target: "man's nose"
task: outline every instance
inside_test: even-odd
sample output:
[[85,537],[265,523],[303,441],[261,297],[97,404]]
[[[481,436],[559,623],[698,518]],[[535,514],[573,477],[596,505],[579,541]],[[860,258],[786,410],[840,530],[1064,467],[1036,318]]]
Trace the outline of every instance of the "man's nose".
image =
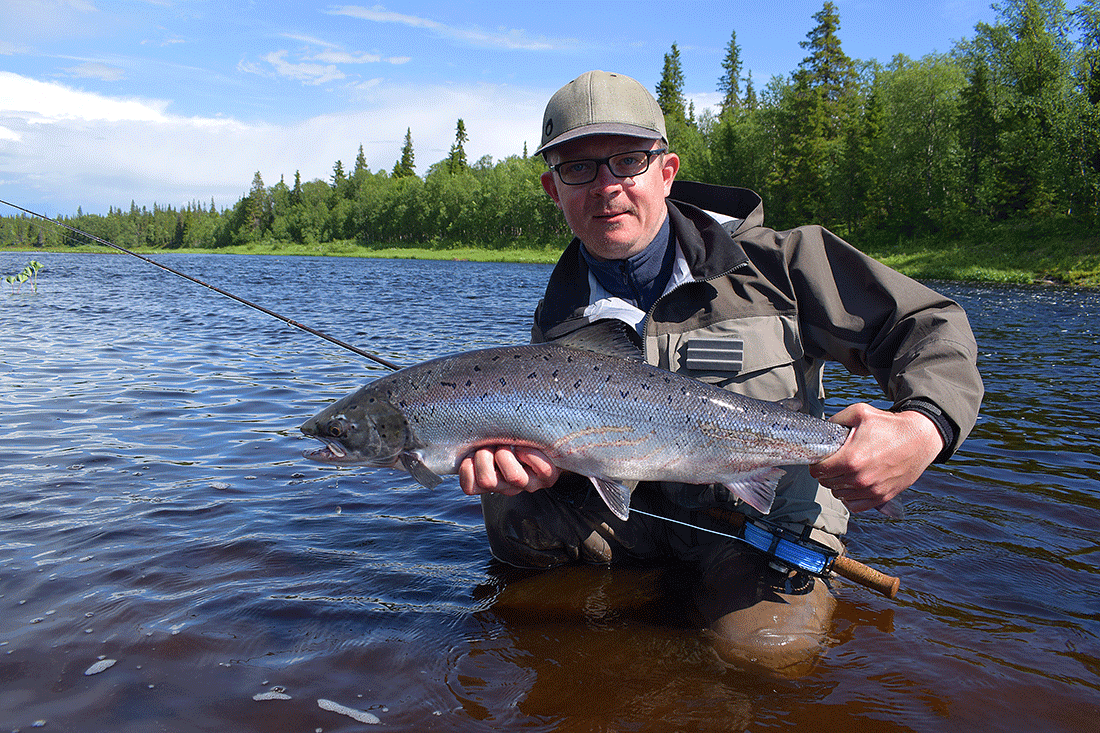
[[604,189],[608,187],[620,185],[626,180],[613,175],[610,169],[609,162],[605,161],[599,164],[597,168],[597,175],[594,184],[594,188]]

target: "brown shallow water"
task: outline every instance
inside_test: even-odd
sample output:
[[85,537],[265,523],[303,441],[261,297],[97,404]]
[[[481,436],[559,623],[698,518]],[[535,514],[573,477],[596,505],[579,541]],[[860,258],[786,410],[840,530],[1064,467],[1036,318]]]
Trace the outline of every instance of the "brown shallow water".
[[[432,492],[391,470],[337,470],[304,460],[297,426],[322,406],[380,373],[363,360],[129,257],[43,254],[39,292],[0,295],[0,730],[111,731],[338,731],[383,729],[396,730],[669,731],[673,730],[1084,731],[1100,720],[1100,429],[1100,293],[1074,290],[939,285],[968,307],[980,344],[988,397],[976,432],[950,464],[932,469],[904,497],[906,521],[861,514],[847,539],[852,556],[903,579],[894,602],[844,582],[833,585],[839,604],[827,652],[810,676],[779,682],[719,666],[691,619],[684,569],[670,566],[521,573],[498,565],[487,553],[478,505],[449,480]],[[546,267],[465,263],[165,255],[171,264],[293,318],[403,363],[473,347],[525,341],[527,320],[549,271]],[[833,373],[831,408],[877,395],[867,381]],[[0,269],[16,272],[28,257],[3,254]]]

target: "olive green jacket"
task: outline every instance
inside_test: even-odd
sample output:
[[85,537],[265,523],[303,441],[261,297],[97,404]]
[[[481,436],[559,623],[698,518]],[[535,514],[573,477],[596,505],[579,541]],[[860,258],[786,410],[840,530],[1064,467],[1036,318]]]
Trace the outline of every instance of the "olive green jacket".
[[[938,461],[948,459],[975,424],[984,388],[976,366],[976,344],[965,313],[955,302],[866,256],[824,228],[810,225],[781,233],[764,227],[762,199],[751,190],[677,181],[667,203],[682,276],[650,309],[641,328],[646,361],[750,396],[771,400],[797,398],[809,414],[824,415],[823,364],[837,361],[852,373],[873,376],[896,409],[916,409],[936,421],[947,444]],[[532,334],[534,342],[550,340],[606,317],[599,286],[589,274],[575,238],[560,258],[537,309]],[[790,471],[778,489],[772,517],[815,526],[834,535],[844,535],[848,511],[801,468]]]

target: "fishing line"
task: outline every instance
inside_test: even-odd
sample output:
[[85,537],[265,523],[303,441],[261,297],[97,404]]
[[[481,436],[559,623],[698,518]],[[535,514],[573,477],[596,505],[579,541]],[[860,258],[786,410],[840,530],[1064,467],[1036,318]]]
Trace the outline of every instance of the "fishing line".
[[740,541],[793,569],[802,570],[820,577],[826,577],[837,552],[819,543],[788,536],[778,528],[765,523],[746,520],[741,528],[742,535],[731,534],[695,525],[668,517],[646,512],[635,508],[630,508],[631,513],[636,513],[712,534]]
[[210,284],[123,247],[55,219],[51,218],[0,198],[0,204],[4,204],[25,213],[56,225],[71,232],[85,237],[93,241],[137,258],[147,263],[209,289],[221,295],[280,320],[286,324],[304,331],[395,371],[400,370],[400,366],[376,354],[365,351],[327,334],[281,315],[271,310]]

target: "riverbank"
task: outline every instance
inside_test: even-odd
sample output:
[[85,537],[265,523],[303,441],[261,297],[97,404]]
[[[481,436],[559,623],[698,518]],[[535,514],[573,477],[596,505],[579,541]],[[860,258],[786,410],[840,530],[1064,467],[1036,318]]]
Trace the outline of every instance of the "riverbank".
[[[886,243],[856,243],[863,251],[893,268],[916,279],[1015,284],[1037,283],[1100,287],[1100,236],[1088,236],[1071,230],[1063,232],[1049,228],[1039,232],[1022,227],[1000,226],[963,236],[949,237],[929,235]],[[349,239],[311,245],[266,240],[242,246],[185,250],[197,253],[300,256],[333,256],[431,260],[457,260],[487,262],[554,263],[560,255],[560,248],[411,247],[384,245],[363,245]],[[53,251],[113,252],[108,247],[56,247]],[[52,250],[48,248],[0,247],[0,251],[25,251],[32,255]],[[149,255],[172,251],[160,249],[138,249],[140,253]]]

